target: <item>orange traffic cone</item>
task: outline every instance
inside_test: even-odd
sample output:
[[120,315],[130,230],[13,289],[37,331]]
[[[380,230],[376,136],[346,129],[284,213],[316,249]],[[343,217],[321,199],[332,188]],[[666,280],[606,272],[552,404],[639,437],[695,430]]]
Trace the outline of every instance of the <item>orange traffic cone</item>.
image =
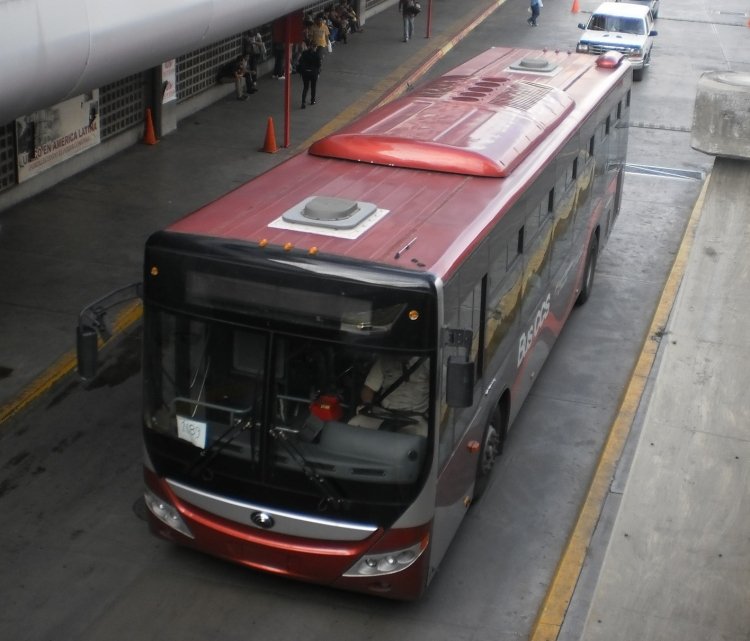
[[150,108],[147,107],[145,117],[145,127],[143,141],[144,144],[155,145],[158,141],[156,137]]
[[268,153],[276,153],[278,149],[275,136],[275,132],[274,125],[272,117],[268,117],[267,128],[264,145],[261,151]]
[[571,9],[571,13],[578,13],[579,11],[579,4],[578,0],[573,0],[572,8]]

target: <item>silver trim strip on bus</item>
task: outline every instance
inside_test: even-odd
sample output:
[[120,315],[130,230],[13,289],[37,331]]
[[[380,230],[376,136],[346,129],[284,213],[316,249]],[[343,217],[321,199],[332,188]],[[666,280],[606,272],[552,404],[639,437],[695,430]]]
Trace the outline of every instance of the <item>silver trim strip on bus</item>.
[[324,540],[347,541],[359,541],[365,539],[378,529],[375,525],[355,523],[315,517],[287,512],[265,506],[237,501],[191,487],[170,479],[165,479],[169,486],[179,498],[201,509],[239,524],[279,534]]

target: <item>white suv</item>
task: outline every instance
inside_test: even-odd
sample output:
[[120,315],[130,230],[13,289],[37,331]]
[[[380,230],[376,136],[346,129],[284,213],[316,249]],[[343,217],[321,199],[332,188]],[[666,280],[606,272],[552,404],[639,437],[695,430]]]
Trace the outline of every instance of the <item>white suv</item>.
[[651,50],[653,45],[653,37],[658,34],[653,28],[653,17],[648,6],[623,2],[604,2],[594,11],[586,24],[580,23],[578,27],[585,30],[578,43],[576,51],[598,55],[612,50],[621,52],[626,54],[633,68],[633,79],[637,81],[642,79],[644,70],[650,63]]

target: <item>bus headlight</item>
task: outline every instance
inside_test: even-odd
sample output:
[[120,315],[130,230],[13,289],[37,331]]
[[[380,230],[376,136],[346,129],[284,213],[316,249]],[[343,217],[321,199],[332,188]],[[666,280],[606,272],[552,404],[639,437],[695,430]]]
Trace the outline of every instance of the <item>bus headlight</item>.
[[419,542],[407,548],[391,552],[371,554],[366,555],[347,571],[343,576],[348,577],[378,576],[395,573],[404,570],[413,564],[421,555],[424,549],[423,543]]
[[582,53],[588,53],[589,51],[589,45],[584,43],[578,43],[576,49],[577,52]]
[[162,522],[184,535],[192,539],[194,537],[174,506],[159,497],[147,488],[144,493],[144,498],[146,505],[153,515]]

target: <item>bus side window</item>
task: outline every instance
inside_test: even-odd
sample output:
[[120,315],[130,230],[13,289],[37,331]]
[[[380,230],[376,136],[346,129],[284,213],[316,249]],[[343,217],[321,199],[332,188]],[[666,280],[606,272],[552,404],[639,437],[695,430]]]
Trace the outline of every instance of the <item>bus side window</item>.
[[509,349],[504,340],[518,319],[520,307],[522,265],[520,259],[508,264],[508,244],[504,235],[498,239],[497,247],[493,247],[491,254],[491,261],[488,274],[487,297],[487,306],[485,326],[485,361],[490,371],[494,371],[501,361],[502,355]]
[[547,210],[545,213],[545,217],[553,216],[554,215],[556,199],[555,198],[555,187],[553,186],[550,190],[548,194],[547,205]]
[[[574,229],[573,222],[574,217],[573,198],[567,198],[561,199],[557,209],[552,211],[554,223],[552,235],[552,246],[551,275],[553,282],[556,278],[556,274],[564,273],[570,259],[570,253]],[[550,192],[550,203],[552,203],[554,188]]]
[[588,147],[585,152],[584,173],[587,179],[587,188],[592,188],[593,186],[590,181],[594,180],[597,175],[601,174],[603,169],[601,164],[597,163],[597,154],[604,143],[604,123],[599,123],[594,130],[589,139],[588,143]]
[[539,231],[542,218],[540,212],[542,208],[541,203],[537,203],[534,207],[531,208],[525,219],[524,232],[524,243],[529,243],[533,242],[533,239]]
[[[473,338],[471,346],[469,350],[468,360],[475,362],[479,368],[480,363],[479,354],[479,346],[481,334],[482,317],[482,281],[480,281],[466,297],[461,303],[459,310],[459,318],[458,327],[472,330],[473,334]],[[477,379],[481,373],[481,371],[477,371]]]
[[535,312],[539,301],[547,290],[550,275],[548,267],[550,260],[552,235],[551,237],[552,224],[550,220],[540,229],[533,239],[529,239],[524,259],[523,294],[522,312],[525,319]]

